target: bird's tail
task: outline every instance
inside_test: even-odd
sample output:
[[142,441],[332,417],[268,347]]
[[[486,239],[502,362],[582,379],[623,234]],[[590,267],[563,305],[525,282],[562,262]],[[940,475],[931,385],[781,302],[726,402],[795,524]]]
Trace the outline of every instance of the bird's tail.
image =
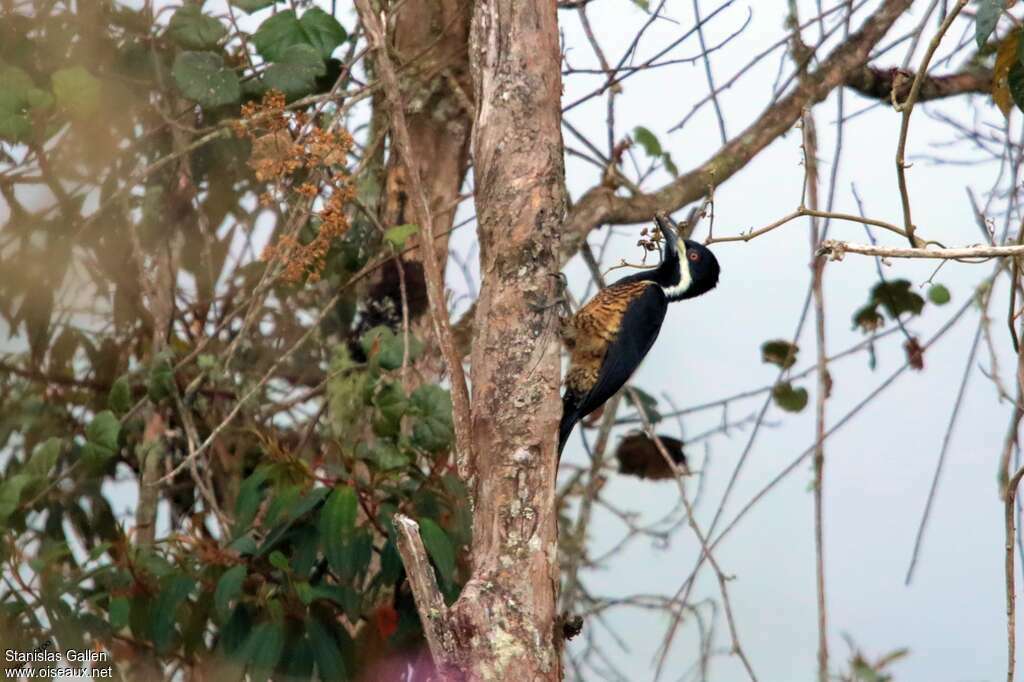
[[558,452],[560,457],[565,445],[571,434],[574,427],[581,417],[579,412],[579,408],[581,401],[581,397],[574,392],[567,388],[563,398],[563,408],[559,433],[559,443]]

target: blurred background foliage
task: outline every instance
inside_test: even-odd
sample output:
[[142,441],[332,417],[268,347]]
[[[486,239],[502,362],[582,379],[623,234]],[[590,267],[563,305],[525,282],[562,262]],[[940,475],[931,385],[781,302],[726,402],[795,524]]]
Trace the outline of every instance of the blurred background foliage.
[[452,429],[449,392],[420,376],[415,363],[424,346],[408,328],[425,306],[398,293],[418,269],[399,255],[415,241],[416,226],[379,224],[383,145],[363,149],[375,123],[353,124],[352,107],[373,93],[353,70],[361,44],[333,14],[301,2],[279,7],[249,32],[238,29],[241,16],[276,4],[271,0],[234,0],[224,15],[191,1],[156,12],[105,0],[75,3],[0,1],[0,319],[9,340],[0,361],[0,642],[24,651],[53,636],[63,649],[100,645],[114,653],[115,677],[149,679],[181,673],[196,679],[248,672],[256,677],[351,679],[381,666],[416,663],[421,633],[394,543],[393,515],[399,509],[417,519],[446,595],[458,594],[470,524],[461,484],[447,466]]

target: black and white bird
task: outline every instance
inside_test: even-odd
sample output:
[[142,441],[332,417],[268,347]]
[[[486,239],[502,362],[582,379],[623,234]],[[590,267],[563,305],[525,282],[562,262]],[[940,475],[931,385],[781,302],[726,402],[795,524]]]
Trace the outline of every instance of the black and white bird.
[[628,381],[652,346],[660,331],[669,303],[702,295],[717,286],[720,269],[714,254],[703,245],[690,240],[683,240],[684,254],[680,254],[678,228],[666,215],[658,214],[655,219],[664,240],[663,258],[659,266],[623,278],[599,292],[563,325],[563,340],[570,353],[571,361],[566,377],[559,440],[559,454],[577,422],[600,407]]

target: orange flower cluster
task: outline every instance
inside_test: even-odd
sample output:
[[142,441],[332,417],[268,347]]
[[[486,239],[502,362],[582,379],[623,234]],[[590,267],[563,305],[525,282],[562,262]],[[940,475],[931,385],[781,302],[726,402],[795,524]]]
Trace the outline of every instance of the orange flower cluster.
[[268,206],[285,201],[291,193],[315,208],[310,214],[320,220],[314,238],[304,244],[293,234],[283,235],[273,244],[267,246],[263,254],[264,260],[277,260],[284,265],[282,276],[288,282],[318,281],[326,262],[326,256],[334,240],[344,235],[351,226],[345,208],[356,197],[351,179],[343,169],[353,144],[352,136],[346,131],[328,131],[311,124],[307,113],[286,111],[284,94],[272,91],[265,94],[261,103],[249,103],[243,106],[242,115],[247,122],[239,122],[235,127],[236,135],[248,137],[252,143],[252,154],[248,163],[259,181],[271,183],[270,190],[260,195],[260,205]]

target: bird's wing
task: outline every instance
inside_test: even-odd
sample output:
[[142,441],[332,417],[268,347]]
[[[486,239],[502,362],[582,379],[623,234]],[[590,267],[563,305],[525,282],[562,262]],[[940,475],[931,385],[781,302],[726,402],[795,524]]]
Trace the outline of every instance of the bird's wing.
[[628,304],[622,316],[618,331],[608,346],[595,383],[579,403],[578,414],[582,417],[597,409],[616,393],[630,378],[652,346],[658,336],[667,308],[667,299],[660,286],[651,283]]

